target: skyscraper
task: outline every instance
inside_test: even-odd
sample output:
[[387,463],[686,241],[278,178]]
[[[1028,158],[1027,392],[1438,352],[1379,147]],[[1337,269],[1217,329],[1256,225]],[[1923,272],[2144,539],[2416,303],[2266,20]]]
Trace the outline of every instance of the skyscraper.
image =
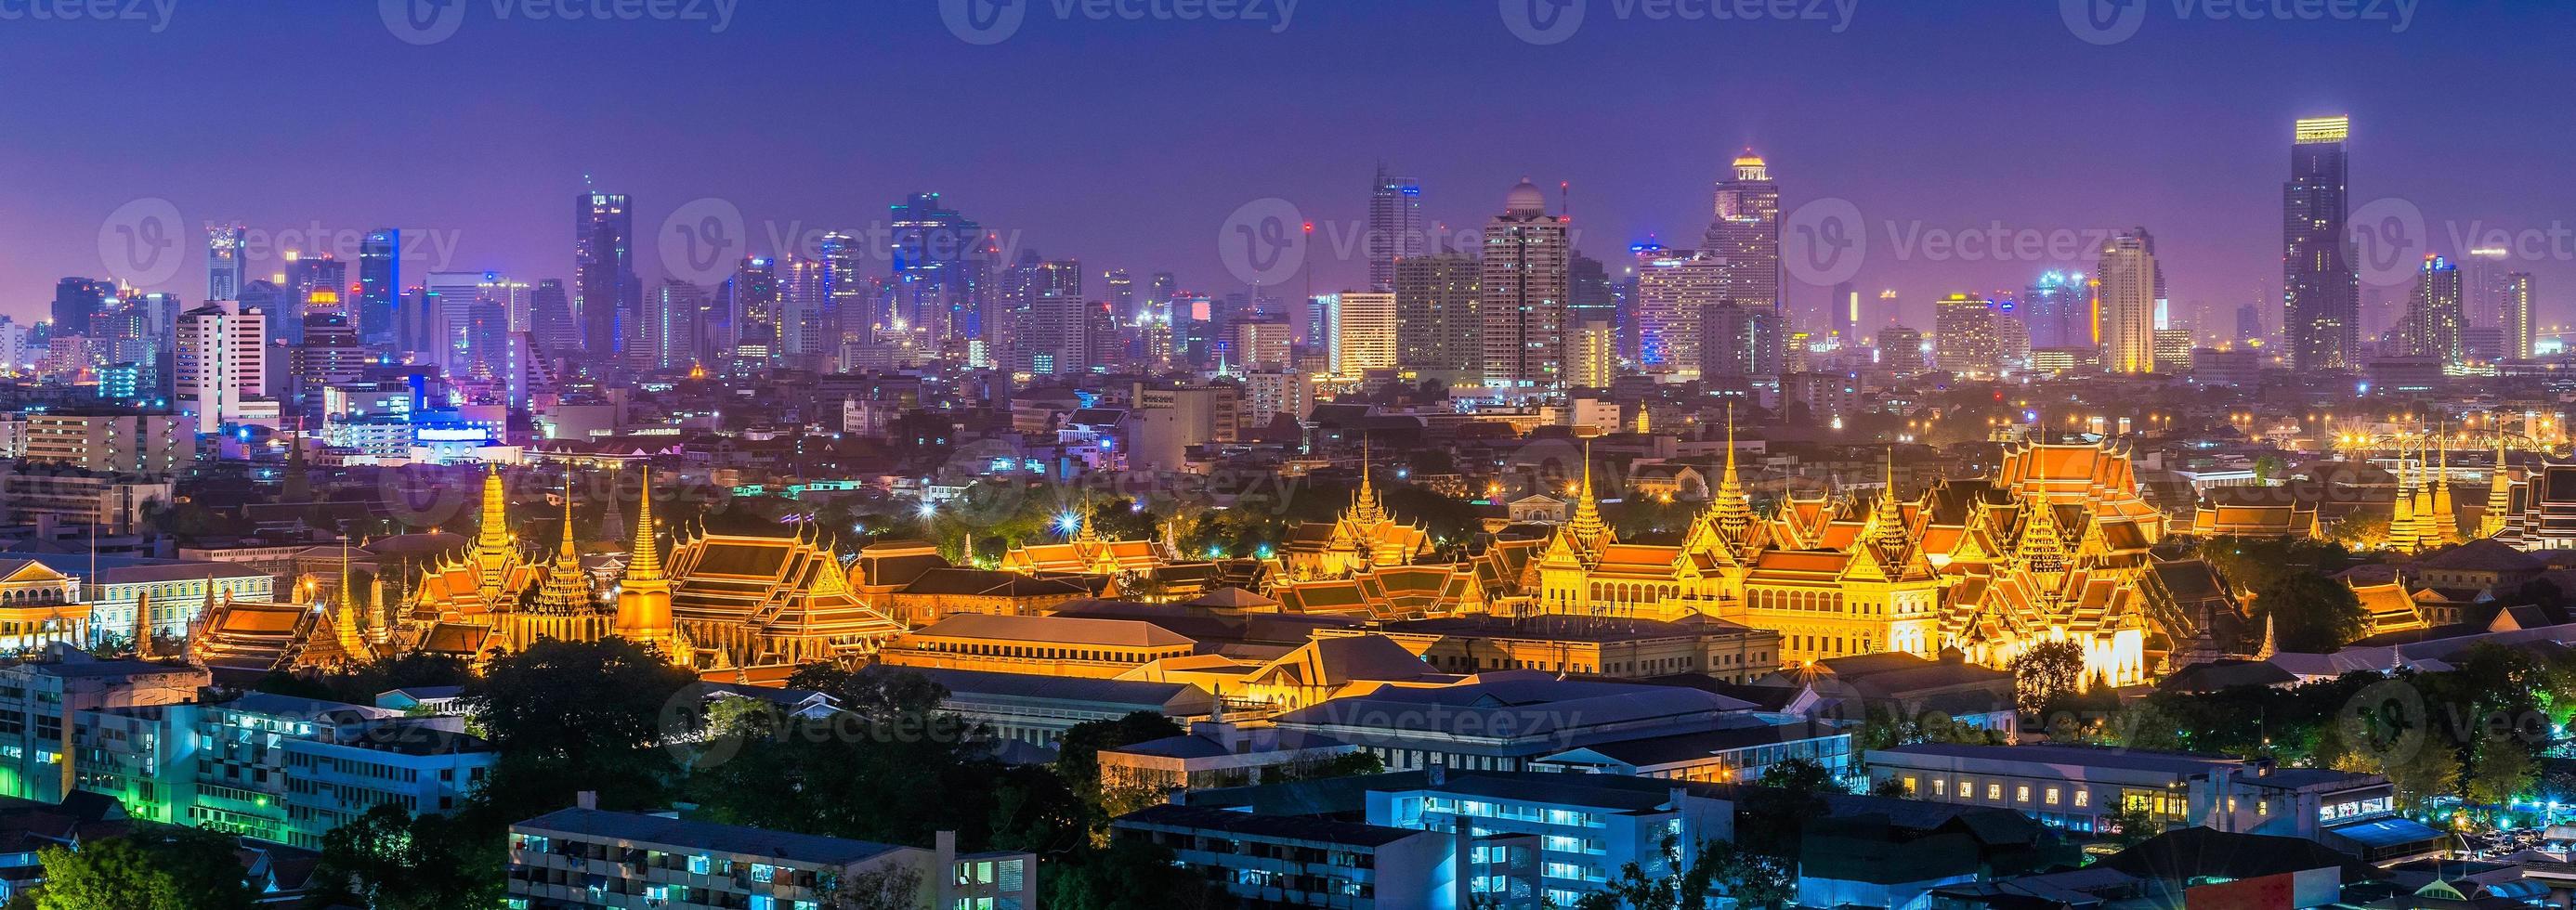
[[938,193],[917,193],[890,207],[890,278],[894,297],[891,314],[869,314],[869,324],[890,318],[911,325],[927,327],[940,339],[989,338],[994,327],[987,325],[991,304],[986,286],[995,267],[993,245],[979,224],[942,205]]
[[2433,358],[2447,366],[2463,363],[2465,359],[2461,331],[2464,324],[2462,275],[2456,265],[2437,255],[2424,259],[2412,297],[2407,307],[2403,331],[2404,352],[2407,356]]
[[401,335],[400,321],[397,315],[397,302],[401,287],[399,265],[401,245],[398,230],[389,228],[369,233],[362,238],[358,253],[359,273],[355,325],[362,343],[371,347],[396,345]]
[[2304,371],[2358,368],[2359,320],[2359,277],[2348,246],[2347,117],[2300,118],[2295,125],[2290,178],[2284,185],[2284,334],[2294,369]]
[[578,361],[595,371],[614,361],[612,355],[623,351],[630,337],[641,337],[636,318],[642,297],[632,262],[633,221],[628,198],[622,194],[584,192],[576,196],[575,235],[575,271],[570,302],[587,356]]
[[2099,289],[2102,368],[2107,372],[2131,374],[2155,371],[2155,324],[2157,268],[2150,237],[2142,227],[2116,235],[2102,251],[2099,269]]
[[1729,178],[1718,182],[1713,199],[1714,217],[1703,241],[1701,254],[1719,259],[1727,284],[1725,299],[1738,304],[1780,306],[1780,235],[1779,186],[1771,177],[1764,160],[1748,150],[1733,161]]
[[567,286],[563,279],[540,279],[531,293],[529,331],[537,349],[537,358],[549,360],[565,355],[579,346],[583,341],[578,320],[573,310]]
[[107,301],[116,295],[116,288],[112,282],[78,277],[67,277],[58,282],[50,311],[54,336],[88,335],[93,317],[107,308]]
[[1371,290],[1385,292],[1394,290],[1396,261],[1423,253],[1428,247],[1421,212],[1420,187],[1414,179],[1390,176],[1385,164],[1380,162],[1371,184],[1368,231],[1364,239],[1368,259]]
[[770,257],[746,257],[724,287],[724,304],[720,309],[726,320],[716,336],[733,369],[739,372],[765,368],[777,352],[776,321],[780,304],[781,290],[777,261]]
[[1419,375],[1455,385],[1474,384],[1481,374],[1483,354],[1481,342],[1482,325],[1478,311],[1480,264],[1473,255],[1444,251],[1397,261],[1394,278],[1397,315],[1398,365]]
[[2046,272],[2027,290],[2021,309],[2021,317],[2029,328],[2033,349],[2045,349],[2091,346],[2091,293],[2087,277],[2081,272],[2052,270]]
[[2482,247],[2466,250],[2457,264],[2461,267],[2463,326],[2501,326],[2510,277],[2509,249],[2497,247]]
[[245,264],[243,258],[246,226],[238,224],[208,224],[208,300],[236,300],[245,282]]
[[1573,251],[1570,255],[1568,269],[1569,283],[1567,313],[1567,326],[1592,322],[1616,322],[1617,302],[1604,262]]
[[2505,356],[2510,359],[2523,359],[2533,356],[2535,342],[2534,299],[2533,274],[2528,272],[2514,272],[2508,274],[2499,314],[2505,342]]
[[1487,386],[1544,390],[1560,384],[1565,307],[1568,301],[1567,262],[1570,250],[1566,219],[1546,214],[1543,193],[1526,178],[1508,192],[1504,212],[1488,223],[1484,235],[1479,301],[1484,355],[1483,380]]

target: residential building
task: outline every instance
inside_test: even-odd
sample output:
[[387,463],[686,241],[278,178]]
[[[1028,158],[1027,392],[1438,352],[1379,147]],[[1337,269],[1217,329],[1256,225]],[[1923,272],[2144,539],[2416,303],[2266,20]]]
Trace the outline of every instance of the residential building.
[[589,807],[590,794],[583,794],[580,805],[516,823],[510,826],[508,900],[512,908],[570,907],[652,907],[673,910],[817,910],[843,887],[889,873],[919,881],[917,905],[936,908],[1038,908],[1037,857],[1017,852],[959,854],[953,832],[937,832],[932,848],[920,848],[678,819],[659,815],[602,811]]

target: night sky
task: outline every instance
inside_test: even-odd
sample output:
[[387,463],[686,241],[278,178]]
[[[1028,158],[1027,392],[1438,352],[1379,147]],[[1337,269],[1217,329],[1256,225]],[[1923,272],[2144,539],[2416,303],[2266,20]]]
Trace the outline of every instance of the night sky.
[[[407,269],[499,270],[522,280],[570,277],[572,199],[585,183],[635,197],[639,233],[654,232],[682,202],[719,196],[743,212],[754,252],[792,225],[865,229],[904,193],[929,189],[1022,246],[1101,270],[1177,271],[1184,287],[1215,293],[1244,289],[1219,263],[1218,228],[1243,203],[1280,196],[1319,224],[1310,277],[1319,292],[1359,283],[1365,272],[1351,234],[1376,160],[1421,180],[1429,216],[1457,228],[1479,225],[1524,174],[1550,189],[1569,180],[1581,247],[1609,259],[1650,234],[1690,246],[1707,223],[1709,186],[1739,147],[1767,156],[1790,209],[1826,196],[1849,200],[1869,225],[1860,287],[1897,289],[1916,326],[1938,293],[2018,287],[2059,262],[1932,257],[1909,238],[1988,227],[2081,233],[2144,226],[2156,235],[2178,316],[2278,298],[2281,188],[2295,116],[2351,114],[2354,203],[2397,196],[2421,209],[2434,253],[2471,225],[2537,232],[2576,221],[2576,180],[2567,175],[2576,3],[2461,2],[2409,8],[2413,21],[2211,21],[2207,7],[2146,0],[2135,36],[2105,45],[2083,39],[2049,0],[1859,0],[1849,14],[1819,2],[1820,20],[1657,21],[1632,0],[1588,0],[1580,27],[1545,46],[1517,38],[1494,0],[1303,0],[1281,32],[1275,0],[1261,0],[1263,22],[1060,19],[1055,0],[1023,0],[1018,31],[987,47],[959,39],[932,0],[742,0],[720,32],[712,21],[528,21],[533,2],[466,0],[452,37],[421,46],[396,35],[374,0],[165,0],[118,21],[30,19],[26,0],[0,0],[0,295],[0,313],[36,318],[62,275],[103,276],[101,226],[132,199],[166,198],[184,219],[185,266],[158,288],[203,297],[202,222],[235,219],[263,233],[321,228],[353,245],[357,232],[393,224],[436,239]],[[2576,316],[2576,273],[2563,238],[2516,265],[2538,273],[2544,323]],[[1803,312],[1826,292],[1792,282],[1791,303]],[[648,282],[661,274],[649,237],[638,255]],[[2363,13],[2399,16],[2396,0],[2361,0]],[[716,0],[671,0],[680,10],[716,15]]]

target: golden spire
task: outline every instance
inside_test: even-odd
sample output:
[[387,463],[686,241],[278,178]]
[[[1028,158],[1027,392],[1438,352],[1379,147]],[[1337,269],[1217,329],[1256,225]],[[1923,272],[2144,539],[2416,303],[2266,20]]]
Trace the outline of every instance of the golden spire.
[[641,467],[638,512],[626,575],[629,581],[656,581],[663,578],[651,501],[650,478],[650,463]]
[[1077,531],[1073,539],[1077,542],[1087,543],[1096,542],[1098,538],[1092,523],[1092,511],[1090,494],[1087,489],[1079,513]]
[[1727,409],[1726,441],[1727,449],[1719,487],[1711,507],[1710,515],[1714,528],[1730,547],[1739,547],[1746,542],[1753,522],[1749,501],[1743,490],[1739,475],[1736,448],[1736,426],[1734,409],[1731,401]]
[[2495,451],[2487,502],[2481,518],[2479,533],[2481,537],[2497,537],[2505,533],[2511,508],[2511,482],[2507,470],[2507,453],[2505,436],[2499,428],[2495,435]]
[[578,559],[574,535],[574,505],[573,470],[567,466],[563,497],[564,501],[563,524],[558,558],[558,562],[574,562]]
[[511,545],[506,516],[507,500],[502,478],[497,463],[487,463],[487,473],[484,481],[481,508],[481,521],[476,542],[476,550],[486,552],[497,552],[509,549]]
[[354,659],[369,654],[368,646],[360,628],[359,612],[354,600],[352,566],[349,539],[343,533],[338,600],[333,620],[335,636],[340,647]]
[[1363,446],[1362,473],[1350,515],[1352,522],[1360,524],[1373,524],[1383,519],[1373,488],[1371,469],[1371,452],[1368,438],[1363,436]]
[[1587,439],[1584,447],[1580,481],[1576,496],[1577,500],[1576,511],[1567,529],[1574,537],[1573,543],[1586,555],[1596,553],[1603,544],[1616,542],[1615,536],[1600,516],[1591,477],[1590,443]]

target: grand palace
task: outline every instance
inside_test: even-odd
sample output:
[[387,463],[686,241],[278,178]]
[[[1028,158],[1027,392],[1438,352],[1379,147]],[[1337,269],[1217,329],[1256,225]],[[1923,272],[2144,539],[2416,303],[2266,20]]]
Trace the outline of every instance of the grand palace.
[[[672,661],[715,678],[775,680],[802,663],[896,655],[962,668],[923,632],[956,615],[1047,616],[1084,604],[1143,601],[1219,615],[1276,614],[1375,627],[1448,620],[1536,621],[1547,617],[1757,630],[1776,637],[1776,668],[1877,652],[1944,657],[2000,668],[2040,642],[2073,642],[2094,684],[2138,684],[2184,660],[2228,655],[2213,640],[2254,635],[2246,604],[2198,560],[2161,560],[2151,552],[2176,528],[2144,496],[2130,456],[2114,444],[2027,442],[2009,444],[1990,477],[1937,480],[1911,497],[1897,493],[1892,462],[1883,488],[1788,497],[1758,512],[1739,473],[1731,442],[1706,506],[1678,536],[1627,541],[1604,519],[1587,452],[1565,521],[1549,523],[1489,519],[1472,547],[1438,551],[1423,526],[1400,519],[1381,502],[1363,457],[1357,490],[1335,520],[1290,525],[1275,552],[1261,559],[1189,559],[1172,540],[1108,540],[1083,519],[1067,539],[1011,548],[994,569],[953,564],[926,541],[877,541],[850,552],[812,529],[767,536],[662,528],[646,496],[621,554],[583,554],[574,542],[568,497],[560,529],[541,551],[509,528],[501,475],[485,474],[477,533],[398,580],[365,591],[344,568],[336,582],[293,585],[303,595],[278,602],[210,601],[188,639],[192,658],[243,674],[322,669],[394,654],[424,651],[479,662],[550,638],[585,642],[613,635],[652,644]],[[2446,486],[2406,470],[2393,532],[2423,545],[2459,534]],[[2378,609],[2372,632],[2422,626],[2426,611]],[[2496,483],[2494,500],[2522,506],[2524,484]],[[2495,537],[2514,538],[2525,523],[2488,518]],[[1464,668],[1546,666],[1519,659]],[[2204,510],[2200,521],[2254,521]],[[1176,664],[1136,672],[1165,675],[1187,669]],[[1183,660],[1222,669],[1215,655]],[[998,656],[1035,649],[993,644]]]

